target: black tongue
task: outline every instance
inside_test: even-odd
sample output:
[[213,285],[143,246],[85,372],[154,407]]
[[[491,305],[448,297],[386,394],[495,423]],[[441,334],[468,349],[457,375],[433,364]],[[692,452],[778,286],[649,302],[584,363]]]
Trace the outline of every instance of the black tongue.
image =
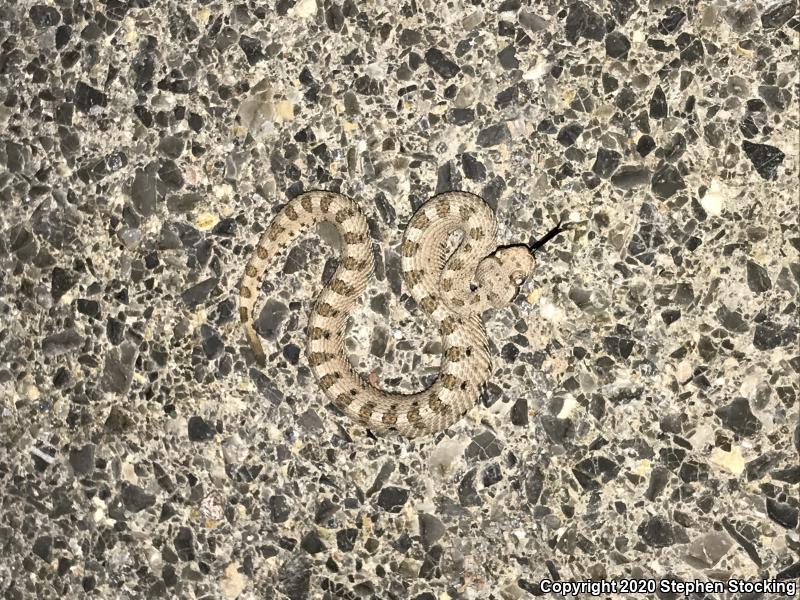
[[539,239],[529,246],[530,251],[533,253],[553,238],[562,232],[568,230],[572,224],[559,222],[556,226]]

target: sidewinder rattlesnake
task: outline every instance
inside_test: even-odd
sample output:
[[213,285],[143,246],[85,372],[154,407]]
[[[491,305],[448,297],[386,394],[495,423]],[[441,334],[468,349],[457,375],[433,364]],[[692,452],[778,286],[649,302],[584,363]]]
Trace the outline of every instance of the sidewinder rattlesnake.
[[[493,211],[480,197],[464,192],[446,192],[433,197],[416,211],[405,230],[401,251],[404,282],[420,308],[437,324],[442,340],[442,358],[437,379],[429,388],[412,394],[391,393],[373,386],[356,372],[348,359],[344,343],[347,321],[374,270],[373,252],[366,218],[354,200],[335,192],[309,191],[290,200],[272,220],[246,266],[240,289],[240,316],[249,343],[259,364],[266,364],[266,355],[252,321],[261,279],[274,256],[315,225],[325,220],[334,223],[342,239],[342,255],[338,268],[315,302],[308,324],[307,358],[320,386],[333,403],[351,417],[378,432],[394,430],[409,437],[436,432],[458,421],[476,402],[492,371],[486,333],[481,314],[488,308],[503,308],[512,302],[534,267],[533,250],[564,228],[559,226],[532,247],[521,245],[496,247],[497,222]],[[448,241],[453,233],[462,234],[456,250],[448,251]]]

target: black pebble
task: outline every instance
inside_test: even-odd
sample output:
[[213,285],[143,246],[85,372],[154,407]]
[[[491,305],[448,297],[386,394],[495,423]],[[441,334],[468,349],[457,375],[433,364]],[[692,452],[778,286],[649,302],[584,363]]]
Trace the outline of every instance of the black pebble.
[[425,54],[425,62],[440,76],[445,79],[453,78],[460,70],[459,66],[447,57],[442,51],[437,48],[430,48]]
[[57,266],[53,268],[51,276],[51,295],[54,303],[57,303],[62,296],[74,286],[78,279],[69,271]]
[[755,293],[762,293],[768,290],[772,287],[769,275],[766,268],[753,261],[748,259],[746,266],[747,281],[749,289]]
[[113,317],[108,317],[106,325],[106,336],[113,345],[118,345],[123,341],[125,325],[123,321]]
[[672,33],[678,29],[686,18],[686,13],[676,7],[671,7],[667,9],[665,17],[660,20],[659,29],[664,34]]
[[644,134],[640,137],[637,143],[636,148],[641,157],[646,157],[656,146],[654,139],[649,135]]
[[467,460],[473,459],[484,460],[496,457],[500,455],[502,448],[501,444],[490,430],[484,430],[473,437],[473,439],[465,450],[464,455]]
[[649,116],[655,119],[662,119],[666,117],[668,113],[668,107],[666,97],[664,91],[659,84],[655,89],[650,101],[649,108]]
[[190,441],[203,442],[213,439],[216,432],[214,428],[207,424],[203,418],[199,416],[191,416],[188,421],[188,436]]
[[269,507],[271,518],[274,523],[282,523],[287,521],[291,513],[290,507],[285,496],[281,495],[272,495],[269,500]]
[[100,303],[95,300],[79,298],[76,303],[76,308],[80,313],[95,319],[100,317]]
[[484,488],[487,488],[500,482],[503,478],[502,471],[499,465],[492,463],[487,466],[483,471],[481,480]]
[[770,145],[754,143],[744,140],[742,144],[742,148],[754,166],[759,175],[766,180],[773,180],[777,179],[777,169],[785,158],[785,154],[778,148]]
[[338,549],[343,552],[349,552],[355,547],[355,543],[358,537],[359,530],[354,528],[348,528],[337,531],[336,537]]
[[95,106],[106,107],[108,100],[107,96],[101,91],[80,81],[76,84],[74,96],[74,102],[77,109],[82,112],[86,113]]
[[261,42],[258,39],[243,35],[239,38],[239,45],[244,53],[247,60],[250,65],[254,65],[260,61],[265,59],[266,57],[263,51]]
[[231,236],[235,235],[236,231],[236,223],[235,219],[231,218],[226,218],[221,220],[214,226],[212,230],[212,234],[220,236]]
[[599,454],[598,456],[588,457],[576,463],[572,470],[575,477],[584,489],[589,490],[598,489],[601,485],[606,483],[615,478],[620,468],[618,464],[612,460]]
[[519,348],[514,344],[508,341],[503,347],[501,351],[501,355],[507,363],[512,363],[520,353]]
[[583,126],[577,123],[571,123],[561,128],[557,136],[557,141],[562,145],[566,147],[572,146],[576,141],[583,131]]
[[603,340],[603,345],[605,349],[609,354],[623,358],[628,358],[632,353],[634,346],[634,341],[626,337],[614,336],[606,336]]
[[637,529],[637,532],[644,542],[653,547],[661,548],[669,546],[675,543],[675,540],[672,525],[668,520],[658,516],[654,516],[641,523]]
[[409,490],[393,486],[387,486],[382,488],[378,496],[377,503],[379,506],[388,512],[395,513],[399,513],[407,501],[409,496]]
[[510,418],[513,425],[518,426],[527,426],[529,421],[527,398],[521,397],[517,399],[512,407],[510,414]]
[[300,352],[300,347],[295,344],[291,343],[285,346],[283,350],[283,355],[290,364],[294,365],[298,364],[299,360]]

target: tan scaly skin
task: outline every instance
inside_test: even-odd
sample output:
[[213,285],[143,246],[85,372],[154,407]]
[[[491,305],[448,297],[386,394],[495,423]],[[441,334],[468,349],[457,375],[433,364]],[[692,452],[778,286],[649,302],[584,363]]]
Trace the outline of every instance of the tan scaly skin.
[[[354,201],[342,194],[324,191],[309,191],[291,200],[273,219],[246,266],[240,289],[240,315],[248,341],[259,364],[264,365],[267,359],[252,322],[261,278],[277,253],[286,250],[290,243],[323,220],[335,224],[342,239],[342,259],[329,284],[321,292],[309,317],[307,358],[320,386],[333,403],[352,418],[378,432],[393,430],[409,437],[436,432],[455,423],[474,406],[492,370],[486,334],[481,315],[487,308],[503,308],[511,303],[534,267],[533,250],[523,245],[497,248],[495,215],[480,197],[460,191],[438,194],[418,209],[409,223],[400,249],[404,282],[420,308],[437,324],[442,341],[442,358],[438,377],[429,388],[412,394],[389,393],[370,384],[353,369],[344,346],[346,323],[374,270],[373,255],[366,218]],[[453,233],[461,233],[461,241],[454,252],[448,252],[448,240]]]

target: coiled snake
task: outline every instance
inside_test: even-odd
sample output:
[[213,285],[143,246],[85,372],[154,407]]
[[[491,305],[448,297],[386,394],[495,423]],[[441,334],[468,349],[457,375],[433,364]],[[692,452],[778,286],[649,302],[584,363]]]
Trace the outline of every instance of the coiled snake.
[[[309,191],[294,198],[282,208],[269,225],[246,266],[240,289],[240,315],[249,344],[259,364],[265,365],[266,357],[252,321],[261,278],[275,255],[317,223],[328,220],[336,225],[342,241],[342,258],[331,280],[320,293],[310,314],[307,333],[307,359],[320,386],[333,403],[352,418],[377,431],[395,430],[408,437],[439,431],[458,421],[476,402],[492,371],[486,333],[481,314],[488,308],[503,308],[512,302],[534,267],[533,250],[564,228],[556,228],[533,246],[516,245],[498,248],[496,240],[497,222],[493,211],[480,197],[464,192],[446,192],[433,197],[417,210],[407,226],[401,248],[403,277],[408,290],[422,310],[437,324],[442,340],[442,357],[438,378],[424,391],[408,394],[386,392],[370,384],[355,371],[347,357],[344,341],[347,321],[374,270],[373,254],[366,217],[353,200],[336,192]],[[448,241],[453,233],[461,233],[461,241],[453,253],[448,251]]]

